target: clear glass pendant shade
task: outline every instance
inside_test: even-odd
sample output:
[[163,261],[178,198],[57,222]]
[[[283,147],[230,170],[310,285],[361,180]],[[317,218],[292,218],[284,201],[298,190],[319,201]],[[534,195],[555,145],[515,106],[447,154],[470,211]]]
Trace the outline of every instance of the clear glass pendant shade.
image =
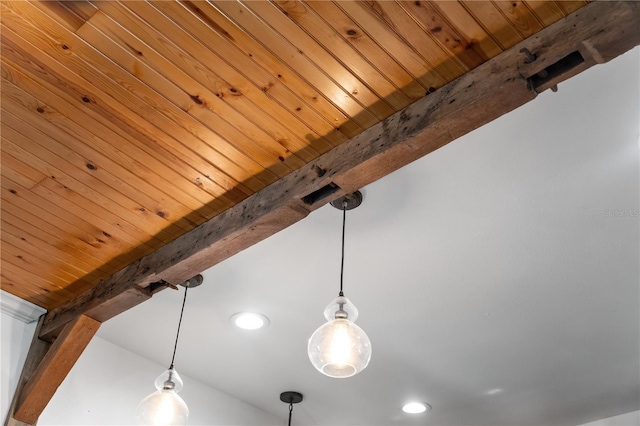
[[183,382],[180,376],[174,368],[170,368],[166,370],[155,379],[154,384],[157,390],[161,390],[166,387],[170,387],[176,392],[180,392],[183,388]]
[[341,296],[334,300],[325,310],[325,316],[329,321],[318,328],[309,339],[308,346],[309,359],[316,369],[327,376],[335,378],[344,378],[353,376],[367,367],[371,357],[371,343],[365,332],[352,321],[350,311],[357,319],[357,309],[345,297]]
[[349,299],[344,296],[339,296],[332,301],[332,302],[328,304],[324,311],[324,316],[327,321],[331,321],[337,318],[336,314],[341,315],[337,313],[342,311],[346,314],[348,319],[355,323],[359,315],[358,309],[353,305]]
[[186,425],[189,414],[188,407],[182,398],[177,393],[183,388],[183,383],[178,373],[172,367],[157,377],[154,383],[158,390],[142,400],[138,406],[136,412],[136,423],[139,425],[161,425],[165,426],[174,425]]

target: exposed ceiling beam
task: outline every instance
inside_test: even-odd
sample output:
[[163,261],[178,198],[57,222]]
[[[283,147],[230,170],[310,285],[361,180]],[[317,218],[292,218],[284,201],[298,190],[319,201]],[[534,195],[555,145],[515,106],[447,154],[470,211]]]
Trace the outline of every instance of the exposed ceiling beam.
[[149,298],[153,292],[165,287],[163,283],[177,284],[289,226],[335,198],[364,186],[394,171],[535,98],[537,94],[598,63],[606,62],[640,44],[640,3],[633,1],[619,2],[597,2],[590,4],[471,71],[334,149],[151,254],[126,267],[81,296],[47,314],[40,335],[42,339],[52,339],[64,325],[83,314],[100,321],[110,318]]
[[81,315],[65,325],[62,331],[53,344],[47,344],[41,340],[35,339],[29,352],[12,406],[7,416],[7,426],[34,425],[54,394],[97,331],[101,323],[84,315]]
[[14,416],[15,410],[23,390],[27,382],[34,373],[36,369],[52,345],[51,343],[41,340],[38,336],[46,315],[42,314],[39,318],[31,344],[23,365],[21,373],[16,385],[16,389],[5,419],[4,426],[28,426],[28,423],[17,420]]

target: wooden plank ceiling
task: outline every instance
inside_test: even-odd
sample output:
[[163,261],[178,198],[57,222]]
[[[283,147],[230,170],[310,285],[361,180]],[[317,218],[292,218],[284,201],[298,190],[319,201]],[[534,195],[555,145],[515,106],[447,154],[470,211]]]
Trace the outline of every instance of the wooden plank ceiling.
[[1,113],[2,289],[49,310],[61,306],[142,257],[149,254],[383,120],[585,5],[585,1],[323,1],[179,2],[161,1],[129,1],[1,2],[2,60]]

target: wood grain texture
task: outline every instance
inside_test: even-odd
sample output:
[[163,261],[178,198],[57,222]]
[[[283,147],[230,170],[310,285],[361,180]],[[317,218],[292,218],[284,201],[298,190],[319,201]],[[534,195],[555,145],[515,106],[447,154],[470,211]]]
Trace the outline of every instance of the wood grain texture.
[[17,420],[29,424],[35,424],[38,418],[55,392],[95,334],[101,323],[86,316],[80,316],[65,326],[63,330],[56,340],[47,351],[42,360],[22,389],[13,416]]
[[39,332],[44,320],[44,314],[39,319],[24,363],[22,371],[16,385],[16,389],[10,406],[8,408],[4,426],[29,426],[30,424],[16,419],[14,416],[16,407],[23,388],[42,360],[51,346],[51,343],[42,340],[38,338]]
[[[218,10],[205,4],[186,2],[179,4],[161,1],[152,3],[159,10],[189,32],[207,49],[213,52],[221,59],[230,61],[230,64],[252,78],[258,89],[269,95],[282,99],[287,96],[286,103],[299,114],[317,113],[333,128],[347,136],[352,136],[363,129],[351,122],[344,112],[331,103],[325,96],[296,73],[280,63],[275,55],[257,40],[253,39],[221,14]],[[129,7],[138,9],[142,3],[130,3]]]
[[[593,3],[488,61],[337,147],[156,251],[123,269],[76,299],[48,313],[42,333],[49,336],[67,322],[84,313],[100,311],[100,306],[114,297],[125,298],[124,294],[137,286],[147,288],[153,283],[163,280],[173,283],[178,283],[305,217],[309,212],[347,192],[351,192],[425,155],[470,131],[535,98],[537,94],[532,85],[532,76],[579,50],[584,60],[553,76],[548,83],[556,83],[599,62],[609,60],[640,44],[640,4],[633,2]],[[329,184],[337,184],[340,189],[329,197],[305,203],[306,196]],[[537,59],[529,63],[521,52],[523,48],[536,53]]]

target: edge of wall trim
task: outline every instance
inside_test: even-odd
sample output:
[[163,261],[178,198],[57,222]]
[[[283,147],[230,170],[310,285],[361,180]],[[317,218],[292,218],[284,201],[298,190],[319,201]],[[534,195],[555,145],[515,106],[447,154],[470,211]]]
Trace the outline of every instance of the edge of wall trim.
[[36,305],[15,296],[0,289],[0,312],[28,324],[38,319],[41,315],[46,313],[46,310]]

